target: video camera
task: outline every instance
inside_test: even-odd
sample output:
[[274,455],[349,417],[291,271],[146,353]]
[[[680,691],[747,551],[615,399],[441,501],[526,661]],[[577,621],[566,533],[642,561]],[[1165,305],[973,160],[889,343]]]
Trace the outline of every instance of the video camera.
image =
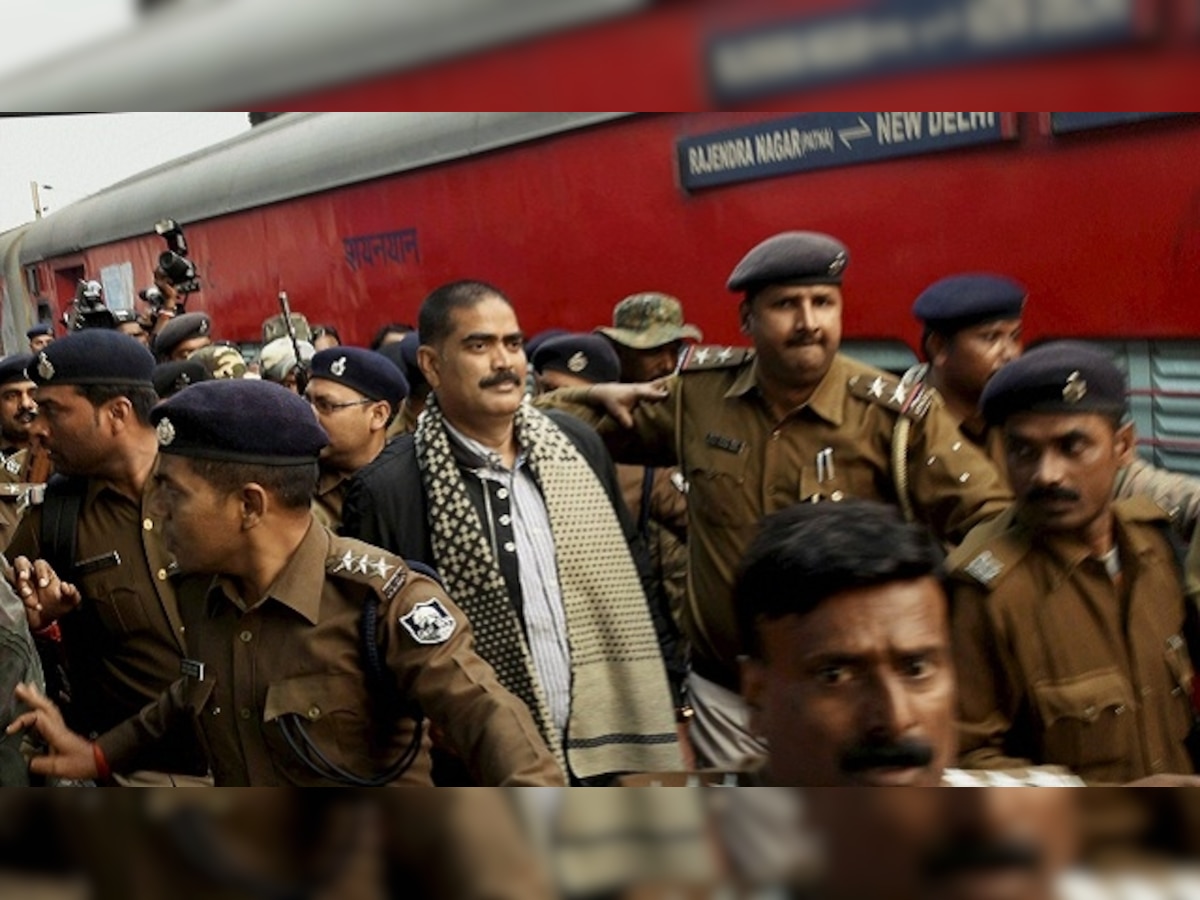
[[160,280],[170,285],[179,296],[177,302],[181,307],[186,303],[187,295],[200,290],[200,279],[194,263],[188,256],[187,242],[182,229],[174,219],[166,218],[155,224],[155,230],[165,241],[168,249],[160,254],[155,272],[155,285],[139,291],[139,297],[155,309],[161,307],[165,300],[163,289],[159,284]]
[[96,280],[79,280],[76,293],[71,305],[63,314],[63,324],[68,331],[76,331],[95,328],[116,328],[117,320],[113,312],[104,303],[102,285]]

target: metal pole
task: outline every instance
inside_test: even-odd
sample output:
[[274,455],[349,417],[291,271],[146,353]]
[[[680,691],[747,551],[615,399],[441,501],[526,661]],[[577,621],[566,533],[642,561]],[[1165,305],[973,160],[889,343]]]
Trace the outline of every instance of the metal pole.
[[30,186],[34,210],[36,219],[42,219],[42,210],[39,193],[39,186],[37,181],[31,181]]

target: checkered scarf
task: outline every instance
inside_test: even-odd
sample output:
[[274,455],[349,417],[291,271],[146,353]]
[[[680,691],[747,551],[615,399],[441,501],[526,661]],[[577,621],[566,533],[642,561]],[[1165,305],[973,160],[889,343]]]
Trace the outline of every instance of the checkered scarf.
[[516,437],[544,497],[552,530],[572,661],[571,711],[565,736],[556,730],[521,626],[476,507],[471,501],[436,399],[431,397],[415,433],[416,452],[427,500],[434,558],[450,594],[471,619],[479,652],[495,669],[501,683],[529,706],[549,746],[566,769],[580,779],[621,772],[678,770],[682,766],[667,680],[656,635],[634,562],[608,495],[587,461],[553,422],[525,401],[515,416]]

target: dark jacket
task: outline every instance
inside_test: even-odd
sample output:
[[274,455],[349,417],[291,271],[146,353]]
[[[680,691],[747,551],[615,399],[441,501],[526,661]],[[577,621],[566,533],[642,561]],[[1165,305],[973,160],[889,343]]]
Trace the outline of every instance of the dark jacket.
[[[346,487],[341,534],[385,548],[402,557],[436,567],[428,523],[428,512],[413,435],[401,435],[390,442],[375,460],[357,472]],[[680,635],[661,592],[655,589],[648,553],[622,498],[613,463],[598,435],[588,425],[565,413],[550,411],[544,413],[558,426],[592,468],[613,505],[633,555],[649,605],[676,703],[681,702],[681,686],[687,674]],[[501,524],[508,520],[509,500],[500,496],[499,484],[469,475],[470,461],[459,455],[460,464],[468,473],[464,480],[480,519],[500,543],[513,539],[511,525]],[[500,554],[501,572],[516,613],[523,623],[523,603],[515,554]],[[456,456],[461,452],[456,442],[450,441]]]

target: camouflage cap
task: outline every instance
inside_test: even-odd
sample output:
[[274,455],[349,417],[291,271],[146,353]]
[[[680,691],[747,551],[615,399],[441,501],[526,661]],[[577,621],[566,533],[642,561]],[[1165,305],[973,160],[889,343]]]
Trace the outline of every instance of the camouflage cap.
[[595,330],[624,346],[635,349],[651,349],[688,338],[698,341],[702,339],[702,333],[695,325],[685,324],[681,303],[677,298],[663,293],[647,292],[628,296],[615,306],[613,314],[613,327],[600,327]]
[[[288,337],[287,323],[281,312],[265,320],[262,324],[262,344],[268,344],[282,337]],[[297,340],[311,342],[313,338],[311,327],[306,317],[299,313],[292,313],[290,318]]]
[[188,358],[200,362],[207,370],[211,379],[235,379],[244,377],[247,370],[247,365],[243,357],[236,347],[226,344],[214,344],[195,351]]

